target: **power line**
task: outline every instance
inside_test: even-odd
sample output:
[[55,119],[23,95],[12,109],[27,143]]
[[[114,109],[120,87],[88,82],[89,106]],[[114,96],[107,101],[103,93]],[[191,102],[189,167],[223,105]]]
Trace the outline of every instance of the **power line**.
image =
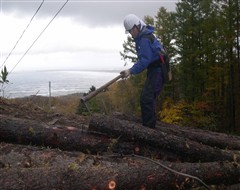
[[[12,69],[8,74],[8,77],[16,67],[25,56],[32,47],[44,32],[56,17],[65,6],[68,2],[70,0],[66,0],[66,1],[59,10],[50,21],[42,31],[39,35],[30,46],[20,59],[15,65]],[[8,86],[8,84],[7,84],[4,89],[6,89]]]
[[10,52],[1,66],[1,69],[3,67],[5,63],[8,59],[14,50],[21,39],[26,31],[30,25],[33,19],[36,15],[42,6],[45,0],[43,0],[39,7],[38,8],[35,13],[32,17],[28,24],[24,30],[19,38]]
[[20,62],[25,56],[32,47],[41,36],[48,27],[56,17],[61,11],[65,6],[69,0],[66,0],[66,1],[59,10],[50,21],[42,31],[39,35],[30,46],[20,59],[15,65],[9,73],[10,75],[12,72]]

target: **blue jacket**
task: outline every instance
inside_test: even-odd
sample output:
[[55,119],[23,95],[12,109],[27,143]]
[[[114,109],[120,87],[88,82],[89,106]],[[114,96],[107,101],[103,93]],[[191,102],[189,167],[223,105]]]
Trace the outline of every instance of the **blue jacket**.
[[136,46],[136,48],[135,46],[137,52],[138,60],[130,69],[130,73],[133,74],[137,74],[141,72],[146,69],[149,65],[151,63],[160,59],[159,54],[160,49],[163,49],[163,47],[161,43],[155,38],[153,42],[148,38],[147,38],[143,36],[151,34],[154,32],[154,28],[151,26],[146,26],[141,30],[136,38],[134,38],[134,39]]

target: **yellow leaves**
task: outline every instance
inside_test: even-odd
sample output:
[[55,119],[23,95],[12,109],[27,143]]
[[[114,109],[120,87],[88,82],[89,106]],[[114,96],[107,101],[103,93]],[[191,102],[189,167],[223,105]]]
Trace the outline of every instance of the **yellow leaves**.
[[180,101],[176,103],[172,101],[172,99],[168,98],[163,102],[163,109],[158,113],[158,117],[159,115],[161,121],[168,123],[175,124],[179,124],[183,122],[184,118],[183,110],[185,109],[186,105],[187,104],[183,101]]
[[75,171],[78,170],[82,162],[84,162],[86,159],[86,155],[82,153],[76,158],[75,162],[73,162],[68,165],[68,169]]
[[108,151],[111,152],[112,152],[112,150],[114,146],[118,141],[115,139],[111,139],[111,140],[108,146]]
[[77,163],[73,162],[74,163],[70,163],[68,166],[69,169],[72,170],[77,170],[79,167]]
[[237,162],[238,158],[237,160],[238,156],[239,155],[234,154],[233,157],[233,161],[236,162]]
[[31,135],[35,135],[35,131],[32,127],[28,127],[30,128],[28,129]]
[[217,122],[215,115],[211,112],[211,107],[206,102],[198,101],[192,103],[188,103],[183,100],[179,100],[178,102],[174,102],[172,99],[168,98],[164,100],[162,109],[158,114],[159,119],[164,122],[174,124],[181,126],[187,126],[203,128],[210,130],[212,130],[216,128]]
[[85,154],[81,154],[77,157],[76,161],[79,165],[81,163],[86,159],[86,155]]
[[111,139],[109,144],[108,147],[108,151],[111,152],[112,152],[112,150],[117,143],[118,143],[119,139],[121,136],[117,137],[119,138],[113,138]]

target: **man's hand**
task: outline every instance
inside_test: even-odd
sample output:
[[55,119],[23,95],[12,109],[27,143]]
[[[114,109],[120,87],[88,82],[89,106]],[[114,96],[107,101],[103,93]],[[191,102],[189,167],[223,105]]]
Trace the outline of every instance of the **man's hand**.
[[123,78],[127,78],[130,74],[130,69],[126,69],[128,70],[124,70],[119,73],[122,74]]

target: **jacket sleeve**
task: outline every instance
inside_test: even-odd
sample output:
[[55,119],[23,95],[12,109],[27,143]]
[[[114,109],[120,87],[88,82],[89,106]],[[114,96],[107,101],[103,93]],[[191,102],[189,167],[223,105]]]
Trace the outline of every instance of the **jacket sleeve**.
[[151,62],[153,57],[153,54],[151,46],[151,42],[150,40],[146,38],[142,38],[139,43],[138,47],[136,47],[137,51],[138,60],[130,69],[130,73],[133,74],[137,74],[141,72],[148,67],[148,66]]

